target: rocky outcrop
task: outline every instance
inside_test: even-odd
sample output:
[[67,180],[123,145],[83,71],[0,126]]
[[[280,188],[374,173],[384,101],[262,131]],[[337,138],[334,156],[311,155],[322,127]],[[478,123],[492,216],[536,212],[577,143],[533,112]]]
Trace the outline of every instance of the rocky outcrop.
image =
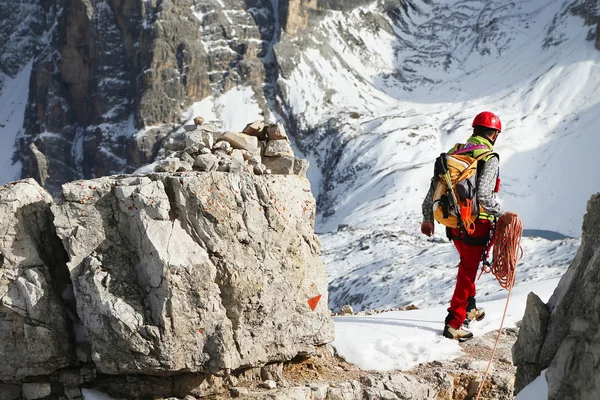
[[56,16],[52,1],[32,0],[17,0],[13,1],[0,3],[0,39],[0,72],[13,77],[33,58],[43,39],[43,33],[48,28],[48,24],[52,25]]
[[329,10],[340,11],[348,11],[370,2],[367,0],[334,0],[314,1],[292,0],[288,0],[282,3],[280,10],[280,18],[282,26],[286,34],[291,36],[295,36],[309,26],[309,21],[323,15]]
[[522,323],[518,339],[512,349],[512,353],[514,364],[517,365],[517,371],[515,383],[515,391],[518,392],[539,376],[543,369],[539,364],[539,358],[541,349],[547,332],[549,316],[549,312],[546,306],[536,294],[532,292],[527,297],[526,311]]
[[44,375],[69,365],[75,356],[69,319],[60,292],[68,286],[68,279],[64,267],[65,253],[55,235],[50,213],[51,197],[32,179],[1,186],[0,191],[0,229],[2,236],[0,247],[0,349],[3,358],[0,364],[0,382],[15,381],[30,376]]
[[282,124],[276,123],[266,124],[262,121],[256,121],[247,125],[242,132],[222,132],[213,124],[203,124],[203,117],[195,117],[196,124],[184,126],[182,130],[168,136],[165,140],[164,147],[161,151],[158,161],[140,168],[137,172],[167,172],[206,171],[239,172],[243,170],[258,175],[269,174],[306,176],[309,165],[307,160],[296,158],[284,128]]
[[[216,372],[263,364],[270,361],[291,359],[300,353],[311,353],[317,345],[333,340],[332,323],[329,316],[324,268],[319,256],[319,242],[314,233],[314,205],[307,180],[294,176],[265,176],[206,172],[202,173],[160,174],[144,177],[118,177],[69,183],[63,186],[63,203],[53,207],[58,235],[62,238],[70,258],[68,265],[73,281],[78,311],[84,331],[92,347],[92,358],[101,373]],[[318,295],[324,297],[313,311],[306,301]]]
[[[549,399],[595,399],[600,388],[600,372],[596,361],[600,345],[600,338],[597,334],[600,330],[600,295],[597,289],[600,278],[600,234],[597,228],[600,224],[600,193],[590,199],[583,222],[581,246],[575,258],[546,306],[540,305],[538,300],[529,302],[524,320],[529,328],[521,332],[516,346],[513,351],[515,355],[524,352],[528,355],[515,360],[518,366],[517,379],[522,387],[536,377],[534,372],[546,369],[546,377],[548,383]],[[543,315],[549,311],[549,320]]]
[[236,132],[221,134],[209,125],[189,125],[181,135],[169,138],[164,160],[149,167],[163,172],[172,160],[178,171],[107,177],[64,184],[58,203],[32,179],[4,185],[0,192],[0,222],[4,238],[0,246],[0,310],[4,322],[0,325],[1,345],[4,362],[0,367],[0,392],[31,399],[63,394],[71,398],[80,396],[81,385],[95,386],[128,398],[195,395],[204,396],[224,392],[224,377],[245,369],[313,354],[318,347],[334,339],[333,325],[327,305],[327,283],[320,255],[320,243],[314,232],[315,204],[308,181],[303,175],[270,173],[261,162],[261,150],[271,141],[288,141],[282,127],[257,122],[253,135]]
[[[127,0],[83,0],[43,2],[22,0],[17,4],[18,18],[13,18],[13,6],[0,6],[0,18],[4,15],[10,29],[0,28],[0,37],[5,37],[3,59],[0,68],[8,73],[16,73],[34,57],[28,106],[25,113],[24,132],[19,138],[17,157],[23,164],[23,176],[32,176],[53,193],[59,193],[61,183],[80,178],[132,172],[136,168],[153,160],[160,148],[162,140],[177,129],[184,120],[183,111],[194,102],[215,94],[219,94],[239,84],[253,87],[259,104],[267,115],[268,111],[264,91],[266,77],[264,57],[276,32],[271,1],[196,2],[189,0],[149,1]],[[41,158],[27,150],[32,142],[48,164],[40,165]],[[143,130],[143,134],[133,135],[137,130]],[[27,35],[18,42],[13,40]],[[13,48],[17,42],[20,50]]]
[[595,45],[596,49],[600,50],[600,6],[596,0],[578,0],[569,4],[569,11],[574,14],[584,19],[586,25],[592,26],[588,34],[588,40],[595,39]]

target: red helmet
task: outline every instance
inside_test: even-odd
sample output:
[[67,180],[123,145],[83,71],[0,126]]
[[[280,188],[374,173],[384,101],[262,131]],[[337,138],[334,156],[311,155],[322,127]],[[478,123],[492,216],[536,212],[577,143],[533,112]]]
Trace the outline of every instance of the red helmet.
[[502,131],[502,127],[500,119],[493,113],[488,111],[485,111],[478,114],[473,120],[472,127],[481,126],[493,129],[497,129],[498,131]]

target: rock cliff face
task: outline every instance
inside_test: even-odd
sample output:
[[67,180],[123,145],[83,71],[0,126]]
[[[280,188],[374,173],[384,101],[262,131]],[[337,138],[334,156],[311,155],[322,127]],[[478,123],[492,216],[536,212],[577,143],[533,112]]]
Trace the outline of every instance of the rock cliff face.
[[[52,192],[58,192],[61,183],[83,177],[93,177],[131,171],[152,159],[156,153],[158,142],[174,129],[172,123],[180,123],[181,112],[195,101],[231,88],[234,84],[250,82],[265,105],[262,89],[266,74],[262,58],[276,31],[271,2],[259,1],[248,5],[233,0],[226,4],[214,1],[171,0],[157,1],[125,0],[55,0],[45,13],[40,1],[23,1],[17,4],[22,15],[20,23],[29,23],[31,29],[21,28],[17,33],[27,37],[31,45],[24,46],[25,55],[13,60],[7,55],[4,69],[11,73],[34,56],[34,65],[31,79],[29,104],[25,114],[24,131],[20,137],[20,151],[17,156],[24,164],[23,176],[33,176]],[[7,20],[13,14],[0,10]],[[135,136],[143,128],[145,134]]]
[[[293,176],[259,176],[213,172],[143,177],[106,178],[63,185],[64,204],[53,207],[58,236],[62,238],[70,258],[68,265],[73,280],[75,296],[84,331],[92,347],[92,358],[99,371],[105,373],[150,373],[164,371],[216,372],[263,364],[273,360],[291,359],[298,354],[314,352],[314,346],[333,340],[333,331],[326,300],[326,282],[323,265],[319,258],[319,242],[313,232],[314,204],[306,179]],[[307,301],[319,294],[324,297],[313,311]]]
[[29,376],[44,375],[69,365],[74,356],[74,348],[71,344],[72,331],[67,316],[68,309],[64,307],[61,292],[69,280],[61,266],[66,260],[66,255],[55,235],[50,212],[51,197],[32,178],[0,187],[0,229],[2,236],[0,243],[0,334],[0,352],[3,356],[3,361],[0,365],[0,382],[18,380]]
[[[344,176],[335,176],[345,141],[332,137],[340,132],[344,120],[333,115],[326,123],[313,121],[319,128],[307,125],[304,111],[293,105],[298,103],[287,84],[300,56],[308,50],[317,52],[326,59],[340,59],[334,44],[338,41],[368,64],[370,56],[364,39],[384,31],[393,36],[409,24],[409,10],[430,9],[430,2],[406,1],[357,10],[371,2],[365,0],[281,1],[259,0],[16,0],[0,5],[0,72],[12,77],[33,59],[28,103],[14,156],[22,165],[22,177],[32,176],[53,193],[58,193],[62,183],[81,178],[88,179],[115,173],[128,173],[155,159],[165,137],[185,122],[184,114],[194,102],[222,94],[238,85],[251,88],[252,98],[264,118],[287,123],[288,131],[308,148],[324,142],[327,154],[317,156],[330,186],[343,184]],[[423,53],[399,62],[397,70],[383,76],[385,80],[396,80],[399,87],[411,88],[420,81],[419,72],[409,65],[449,66],[446,43],[430,54]],[[597,1],[579,0],[566,7],[570,12],[581,16],[590,27],[589,39],[600,45]],[[323,92],[326,106],[303,95],[303,100],[322,110],[327,110],[338,88],[320,85],[321,66],[314,64],[315,74],[300,71],[317,94]],[[447,27],[482,36],[477,51],[489,52],[487,43],[499,40],[497,28],[482,33],[477,26],[468,29]],[[420,31],[415,43],[401,43],[403,47],[429,48],[433,34],[426,29]],[[354,75],[352,81],[370,86],[355,66],[347,65],[338,73]],[[325,195],[331,188],[325,187],[322,204],[326,216],[336,200]],[[321,26],[320,19],[326,15],[336,15],[334,26]],[[491,10],[483,14],[494,24]],[[440,21],[429,24],[435,33]],[[456,18],[470,18],[458,11]]]
[[600,317],[600,295],[597,289],[600,281],[600,235],[598,231],[600,224],[600,193],[592,197],[588,203],[586,215],[583,222],[581,247],[571,265],[561,280],[553,295],[546,305],[531,295],[528,301],[522,328],[517,342],[513,348],[514,363],[518,366],[516,390],[520,390],[539,375],[542,370],[547,369],[546,376],[548,383],[549,399],[595,399],[600,388],[599,372],[597,360],[600,347]]
[[[221,377],[242,369],[290,360],[297,356],[313,354],[319,346],[334,340],[333,325],[329,314],[325,270],[320,257],[320,243],[314,232],[315,202],[306,177],[238,168],[232,173],[222,171],[158,173],[147,175],[124,175],[76,181],[63,185],[58,203],[32,179],[6,184],[0,190],[0,227],[4,235],[0,247],[0,331],[3,362],[0,368],[0,393],[8,399],[30,399],[77,392],[83,383],[99,386],[128,398],[194,394],[199,396],[212,393]],[[284,134],[276,126],[268,132],[281,141]],[[215,144],[214,153],[225,151]],[[199,143],[188,141],[198,151]]]

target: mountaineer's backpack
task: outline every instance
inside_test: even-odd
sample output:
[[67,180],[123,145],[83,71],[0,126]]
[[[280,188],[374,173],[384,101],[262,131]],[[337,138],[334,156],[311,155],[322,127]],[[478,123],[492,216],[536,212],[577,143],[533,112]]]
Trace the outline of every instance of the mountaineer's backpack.
[[[436,221],[450,228],[464,228],[470,235],[474,230],[474,223],[482,210],[477,201],[477,179],[479,161],[483,160],[492,155],[499,156],[489,150],[487,146],[469,143],[465,144],[457,144],[451,152],[441,154],[435,161],[435,176],[439,178],[433,196],[433,214]],[[475,157],[473,155],[475,150],[488,149]]]

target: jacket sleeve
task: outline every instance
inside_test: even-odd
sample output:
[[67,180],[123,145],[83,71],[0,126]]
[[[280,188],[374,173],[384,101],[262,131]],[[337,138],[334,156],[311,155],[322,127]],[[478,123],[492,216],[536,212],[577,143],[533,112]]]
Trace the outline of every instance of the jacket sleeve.
[[497,199],[494,191],[499,169],[499,161],[497,157],[492,157],[484,163],[477,182],[477,198],[479,203],[487,213],[498,218],[502,216],[505,213]]
[[435,175],[431,180],[430,187],[424,200],[423,201],[422,206],[423,222],[434,222],[433,211],[433,196],[435,188],[437,185],[438,179]]

